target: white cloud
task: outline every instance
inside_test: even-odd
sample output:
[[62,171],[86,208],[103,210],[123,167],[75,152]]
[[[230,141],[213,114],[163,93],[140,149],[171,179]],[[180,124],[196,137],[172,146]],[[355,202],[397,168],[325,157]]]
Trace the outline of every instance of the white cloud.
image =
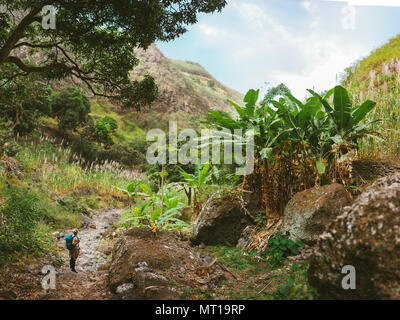
[[302,7],[308,11],[312,11],[311,4],[311,2],[309,1],[303,1],[300,3]]
[[210,25],[203,24],[199,24],[197,27],[205,36],[210,37],[219,38],[223,38],[228,36],[228,33],[224,30],[220,28],[215,27]]
[[398,0],[346,0],[325,0],[323,1],[338,2],[345,2],[353,6],[385,6],[396,7],[400,7],[400,1]]
[[301,33],[296,30],[290,29],[273,15],[254,3],[233,2],[233,7],[244,22],[238,21],[237,23],[251,29],[251,33],[244,31],[236,35],[240,42],[240,46],[234,45],[236,49],[228,53],[236,64],[246,64],[253,67],[247,67],[248,73],[242,81],[250,81],[249,86],[262,85],[265,81],[276,82],[285,82],[292,90],[294,94],[305,98],[306,89],[315,87],[319,91],[328,89],[336,84],[336,74],[341,72],[363,54],[367,51],[365,47],[346,42],[342,34],[330,35],[328,40],[326,33],[319,28],[320,24],[320,17],[313,17],[308,26],[309,30]]

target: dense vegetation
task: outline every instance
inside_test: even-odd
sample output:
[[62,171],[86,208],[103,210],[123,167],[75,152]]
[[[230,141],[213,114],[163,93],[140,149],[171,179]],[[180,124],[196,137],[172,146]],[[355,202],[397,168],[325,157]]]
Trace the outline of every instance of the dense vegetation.
[[[285,206],[295,193],[312,187],[339,182],[349,190],[358,189],[351,173],[352,160],[364,157],[398,158],[400,150],[400,109],[398,105],[400,68],[399,36],[348,70],[341,84],[322,94],[309,90],[310,96],[304,101],[295,98],[284,83],[271,87],[262,99],[259,90],[249,90],[243,100],[244,106],[231,100],[242,99],[241,95],[223,86],[199,65],[191,62],[163,59],[158,68],[160,85],[173,85],[176,91],[159,91],[153,76],[147,73],[147,67],[140,66],[135,52],[137,48],[146,49],[156,40],[171,40],[186,32],[186,26],[196,22],[198,14],[219,11],[227,4],[224,0],[131,2],[123,1],[21,1],[0,0],[6,10],[0,14],[0,181],[0,267],[25,255],[38,258],[58,255],[52,233],[74,227],[80,227],[87,216],[109,207],[124,208],[122,220],[114,226],[120,232],[132,228],[145,228],[155,236],[164,230],[176,230],[182,239],[187,239],[187,233],[211,194],[225,195],[242,199],[244,192],[257,194],[262,204],[255,221],[258,238],[243,249],[217,246],[206,247],[204,252],[218,258],[248,281],[237,285],[229,281],[224,292],[187,292],[187,296],[206,298],[222,295],[230,298],[271,299],[313,299],[319,296],[307,283],[307,264],[290,263],[289,257],[298,255],[305,244],[291,240],[277,230],[282,220]],[[146,139],[146,130],[154,128],[168,129],[168,121],[178,117],[184,125],[190,125],[199,133],[201,128],[242,130],[243,136],[232,142],[240,144],[250,136],[254,139],[255,172],[243,177],[235,174],[235,165],[196,162],[183,165],[149,165],[145,158],[149,143]],[[46,30],[35,24],[43,4],[53,4],[58,10],[56,31]],[[183,108],[148,110],[143,114],[136,112],[140,107],[152,104],[157,98],[156,107],[174,104],[178,90]],[[270,282],[261,289],[250,277],[264,274],[269,272]],[[229,108],[222,103],[216,109],[208,104],[230,94]],[[259,239],[267,239],[260,247]],[[21,58],[25,49],[28,58]]]
[[338,85],[323,96],[309,90],[312,95],[304,104],[286,91],[279,101],[267,99],[268,103],[258,104],[259,91],[250,90],[245,97],[245,108],[231,101],[238,114],[237,119],[223,111],[210,111],[210,124],[218,128],[225,128],[230,130],[241,129],[245,131],[253,130],[257,167],[256,174],[258,181],[249,183],[245,182],[245,186],[251,190],[261,192],[268,218],[268,224],[275,224],[282,219],[284,207],[292,196],[299,191],[310,188],[315,185],[326,184],[337,181],[347,186],[352,185],[343,158],[352,151],[357,150],[359,140],[365,136],[374,136],[369,123],[362,123],[367,114],[372,111],[376,103],[370,100],[365,101],[359,105],[353,105],[346,89]]
[[[82,81],[94,94],[116,99],[126,107],[138,107],[152,103],[157,96],[158,91],[153,78],[147,75],[140,81],[129,79],[129,72],[139,63],[133,52],[136,47],[146,48],[156,40],[169,41],[186,32],[186,27],[197,22],[197,14],[219,11],[226,5],[225,0],[203,1],[189,1],[185,0],[172,2],[156,1],[149,2],[109,1],[85,2],[79,1],[19,1],[1,0],[0,5],[5,9],[0,16],[0,24],[2,28],[0,40],[0,71],[3,84],[11,81],[15,78],[33,73],[39,73],[47,79],[59,79],[72,76]],[[46,6],[53,6],[57,13],[55,30],[45,28],[35,22],[41,21],[40,16],[47,14],[49,10],[42,10]],[[43,58],[36,61],[20,59],[17,50],[29,50],[31,56],[38,55]]]

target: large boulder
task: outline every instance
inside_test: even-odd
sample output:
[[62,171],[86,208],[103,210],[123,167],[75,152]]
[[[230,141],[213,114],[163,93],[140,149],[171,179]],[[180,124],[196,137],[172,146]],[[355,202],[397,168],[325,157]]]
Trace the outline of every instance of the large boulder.
[[319,187],[315,187],[296,194],[289,202],[285,208],[284,219],[281,231],[288,234],[290,239],[294,241],[300,241],[311,245],[316,243],[317,239],[324,231],[327,226],[339,215],[343,212],[343,208],[351,204],[351,200],[345,188],[340,184],[332,184]]
[[[310,261],[309,276],[309,283],[317,289],[323,299],[400,299],[400,173],[395,174],[378,180],[371,186],[348,208],[339,216],[319,238],[316,250]],[[356,289],[343,289],[342,282],[348,283],[350,274],[343,266],[351,266],[355,268]]]
[[[115,292],[118,287],[124,284],[131,283],[140,287],[142,277],[138,273],[142,269],[137,269],[137,265],[145,263],[152,272],[161,275],[170,271],[179,269],[186,270],[194,269],[199,263],[194,253],[187,242],[183,242],[179,240],[175,233],[159,230],[155,236],[150,229],[133,228],[124,233],[115,246],[112,253],[112,261],[109,270],[109,286],[111,290]],[[143,273],[147,278],[149,274]]]
[[249,209],[248,201],[240,197],[233,197],[229,195],[222,196],[218,194],[212,194],[204,205],[199,215],[194,223],[191,238],[192,243],[197,244],[215,245],[219,244],[235,246],[241,236],[242,232],[248,225],[253,224],[253,218]]

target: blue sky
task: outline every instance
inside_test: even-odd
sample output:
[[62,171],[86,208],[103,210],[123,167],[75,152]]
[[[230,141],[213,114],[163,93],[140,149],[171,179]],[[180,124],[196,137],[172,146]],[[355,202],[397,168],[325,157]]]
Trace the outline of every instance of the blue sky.
[[328,89],[336,84],[336,76],[358,59],[368,55],[372,50],[380,46],[393,37],[400,33],[400,0],[353,0],[347,1],[329,0],[228,0],[228,4],[221,13],[201,15],[197,24],[189,27],[189,31],[178,39],[168,43],[156,43],[168,58],[194,61],[199,63],[224,84],[243,93],[252,88],[266,90],[266,83],[273,83],[285,82],[300,99],[305,97],[307,88],[313,88],[318,91]]

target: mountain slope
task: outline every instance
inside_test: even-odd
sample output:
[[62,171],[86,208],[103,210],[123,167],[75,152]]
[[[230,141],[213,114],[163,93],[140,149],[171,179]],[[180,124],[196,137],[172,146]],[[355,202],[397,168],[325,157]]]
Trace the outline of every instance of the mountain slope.
[[192,112],[204,114],[211,109],[223,109],[227,111],[232,110],[226,100],[229,99],[239,102],[243,101],[243,95],[236,91],[228,88],[218,81],[198,63],[169,59],[164,56],[160,50],[153,45],[147,50],[137,50],[136,54],[140,60],[140,64],[134,71],[134,75],[139,76],[147,73],[154,77],[160,90],[160,97],[152,108],[158,111],[168,112],[179,111]]
[[377,106],[368,116],[368,121],[383,120],[375,123],[374,130],[380,132],[384,139],[378,141],[371,138],[367,138],[361,143],[360,150],[360,155],[369,158],[384,158],[395,159],[399,157],[400,151],[400,35],[398,35],[379,48],[374,51],[367,57],[358,62],[346,70],[346,76],[342,83],[350,92],[355,103],[359,104],[367,99],[373,100],[377,102]]
[[346,71],[353,82],[357,82],[361,83],[365,82],[369,82],[370,76],[370,72],[373,71],[377,75],[385,71],[383,69],[384,65],[388,65],[395,72],[396,64],[400,58],[400,34],[395,37],[391,39],[385,44],[381,47],[375,50],[367,57],[356,63],[356,65],[349,68]]

